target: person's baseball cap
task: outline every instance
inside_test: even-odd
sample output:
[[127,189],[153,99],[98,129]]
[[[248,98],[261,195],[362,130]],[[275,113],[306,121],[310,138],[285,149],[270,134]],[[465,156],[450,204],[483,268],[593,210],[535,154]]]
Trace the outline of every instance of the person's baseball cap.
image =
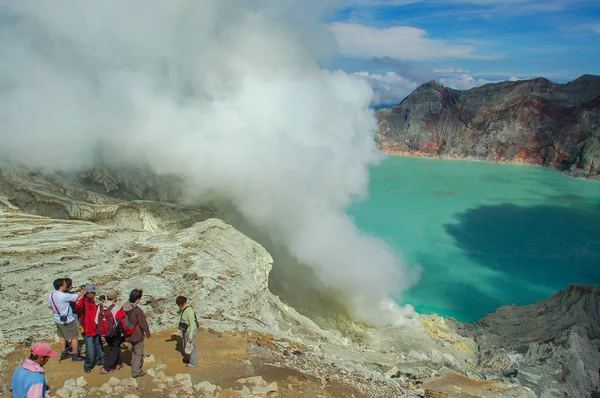
[[106,296],[108,300],[112,300],[119,296],[115,290],[109,290],[106,294]]
[[45,343],[37,343],[32,347],[31,352],[32,354],[37,356],[40,357],[57,357],[58,353],[54,351],[53,350],[49,344]]
[[85,290],[89,293],[96,293],[97,291],[95,285],[91,284],[86,284],[85,286]]

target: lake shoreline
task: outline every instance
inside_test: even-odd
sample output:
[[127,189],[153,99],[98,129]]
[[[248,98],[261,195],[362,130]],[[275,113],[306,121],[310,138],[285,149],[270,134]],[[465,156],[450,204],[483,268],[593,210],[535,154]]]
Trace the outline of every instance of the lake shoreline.
[[389,156],[400,157],[407,157],[428,159],[449,160],[460,160],[496,164],[505,164],[543,167],[548,169],[555,170],[564,176],[576,179],[588,181],[600,182],[600,176],[589,174],[580,169],[570,170],[561,170],[557,168],[538,163],[524,159],[510,160],[501,159],[495,160],[481,158],[470,156],[463,157],[459,156],[434,154],[427,152],[401,149],[397,148],[386,148],[378,147],[381,153]]

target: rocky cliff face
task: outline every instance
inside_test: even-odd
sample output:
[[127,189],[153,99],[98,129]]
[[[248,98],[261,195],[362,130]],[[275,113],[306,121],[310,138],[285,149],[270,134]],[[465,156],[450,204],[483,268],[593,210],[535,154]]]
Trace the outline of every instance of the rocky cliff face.
[[585,75],[567,84],[557,84],[542,78],[530,80],[489,84],[466,91],[459,91],[444,87],[432,81],[419,87],[399,104],[390,109],[378,110],[376,115],[380,125],[376,140],[382,149],[388,153],[443,157],[472,158],[493,161],[505,161],[538,164],[570,171],[576,175],[592,177],[600,174],[600,76]]
[[534,305],[503,307],[480,320],[475,326],[474,334],[479,347],[479,371],[489,375],[495,373],[519,379],[520,383],[533,389],[541,396],[591,396],[598,387],[598,372],[600,368],[600,295],[595,286],[570,285],[567,290],[558,292],[553,296]]

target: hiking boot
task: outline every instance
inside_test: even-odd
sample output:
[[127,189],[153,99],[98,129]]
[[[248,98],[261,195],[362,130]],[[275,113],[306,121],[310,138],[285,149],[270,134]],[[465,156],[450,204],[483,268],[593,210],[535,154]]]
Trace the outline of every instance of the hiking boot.
[[60,361],[70,358],[71,358],[71,355],[70,354],[66,352],[62,352],[60,357]]
[[131,376],[134,378],[137,378],[142,377],[146,375],[146,373],[142,371],[142,372],[136,375]]
[[85,373],[91,373],[91,369],[88,369],[86,368],[84,369]]
[[75,362],[81,361],[85,361],[85,358],[79,355],[72,355],[71,358],[72,361]]

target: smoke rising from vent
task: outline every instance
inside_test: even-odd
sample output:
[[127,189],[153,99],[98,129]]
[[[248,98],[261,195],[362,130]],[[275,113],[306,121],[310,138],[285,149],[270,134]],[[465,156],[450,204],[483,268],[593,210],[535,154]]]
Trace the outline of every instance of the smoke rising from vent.
[[323,282],[345,293],[351,310],[360,319],[377,325],[403,322],[412,315],[412,307],[400,308],[387,298],[405,290],[414,280],[384,242],[362,234],[345,213],[346,206],[365,194],[369,179],[368,166],[380,161],[373,139],[377,122],[368,107],[373,92],[365,81],[345,73],[320,69],[319,62],[334,52],[336,43],[321,20],[328,9],[322,2],[264,1],[203,0],[195,1],[126,1],[106,0],[99,2],[21,0],[0,5],[0,156],[33,166],[60,169],[75,169],[92,165],[99,152],[117,164],[149,164],[157,173],[174,173],[184,176],[192,193],[213,192],[231,201],[248,220],[285,246],[298,260],[312,267]]

